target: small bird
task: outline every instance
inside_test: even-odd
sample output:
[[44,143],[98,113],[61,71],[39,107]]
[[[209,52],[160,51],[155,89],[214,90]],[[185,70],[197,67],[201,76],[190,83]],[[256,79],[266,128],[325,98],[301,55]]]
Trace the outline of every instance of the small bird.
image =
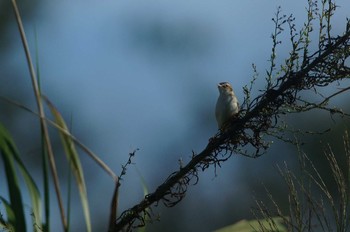
[[227,82],[222,82],[218,84],[218,89],[220,94],[217,101],[216,105],[216,109],[215,113],[217,122],[219,129],[223,129],[227,122],[234,116],[238,114],[239,110],[239,105],[238,100],[232,89],[231,85]]

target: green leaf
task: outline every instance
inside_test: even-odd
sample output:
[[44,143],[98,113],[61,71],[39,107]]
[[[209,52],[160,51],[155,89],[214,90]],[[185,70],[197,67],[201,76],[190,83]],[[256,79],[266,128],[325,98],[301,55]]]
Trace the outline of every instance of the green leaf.
[[87,195],[85,181],[82,167],[80,161],[79,156],[76,150],[74,142],[67,132],[69,131],[63,118],[61,115],[51,102],[46,98],[45,99],[55,119],[56,124],[60,127],[59,132],[60,136],[67,158],[71,164],[70,166],[75,176],[77,182],[83,209],[87,230],[89,232],[91,231],[91,223],[90,214]]
[[0,123],[0,151],[2,159],[3,159],[8,188],[10,200],[10,203],[4,202],[8,216],[8,223],[14,227],[16,231],[26,231],[26,226],[24,212],[24,206],[22,202],[21,189],[19,185],[15,169],[14,161],[14,157],[17,153],[13,143],[8,133]]
[[287,228],[283,225],[283,219],[280,217],[276,217],[272,218],[256,220],[242,220],[232,225],[227,226],[214,231],[215,232],[244,232],[265,231],[270,231],[287,232]]
[[[0,199],[3,203],[4,204],[7,216],[9,222],[11,221],[15,221],[15,216],[10,204],[7,200],[0,196]],[[0,223],[1,227],[8,229],[10,231],[14,231],[13,225],[10,223],[2,222]]]
[[32,208],[34,216],[33,219],[33,225],[41,227],[41,203],[39,191],[33,179],[30,175],[20,158],[16,147],[11,137],[11,136],[2,124],[0,124],[0,149],[2,157],[4,161],[6,175],[10,198],[10,206],[14,213],[14,217],[9,221],[16,229],[16,231],[26,231],[25,224],[26,226],[24,215],[24,206],[22,200],[20,187],[18,183],[14,162],[16,162],[21,173],[27,186],[32,204]]

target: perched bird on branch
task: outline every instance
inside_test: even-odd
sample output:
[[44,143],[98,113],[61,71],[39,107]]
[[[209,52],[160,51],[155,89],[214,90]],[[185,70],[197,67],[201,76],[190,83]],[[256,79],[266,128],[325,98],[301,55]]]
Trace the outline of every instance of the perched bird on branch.
[[227,82],[222,82],[218,84],[218,89],[220,94],[217,101],[216,105],[216,109],[215,113],[218,126],[219,129],[223,129],[224,127],[232,117],[238,114],[239,110],[239,105],[238,100],[232,89],[231,85]]

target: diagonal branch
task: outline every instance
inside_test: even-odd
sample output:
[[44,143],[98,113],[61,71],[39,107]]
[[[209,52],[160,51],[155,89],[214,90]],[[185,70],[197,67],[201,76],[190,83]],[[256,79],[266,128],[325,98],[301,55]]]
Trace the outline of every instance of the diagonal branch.
[[[311,57],[307,65],[297,72],[289,72],[279,78],[275,85],[267,90],[264,94],[256,98],[257,100],[252,109],[248,109],[242,110],[239,117],[231,122],[227,129],[219,133],[209,140],[209,142],[205,149],[197,155],[193,155],[192,160],[185,166],[170,175],[166,181],[162,184],[152,193],[148,195],[138,204],[122,213],[117,220],[115,231],[119,231],[126,227],[128,229],[139,226],[143,226],[145,222],[143,215],[150,213],[146,210],[153,204],[161,201],[168,206],[172,206],[179,202],[185,195],[187,187],[194,178],[198,181],[198,170],[204,170],[211,164],[216,164],[220,165],[220,162],[225,160],[238,151],[238,147],[250,144],[256,148],[258,155],[260,149],[267,149],[260,137],[270,129],[274,127],[279,116],[288,112],[280,110],[282,107],[291,106],[297,101],[297,93],[303,90],[308,90],[320,86],[325,86],[324,82],[329,83],[349,77],[350,73],[342,73],[334,78],[328,78],[327,73],[322,73],[315,77],[311,75],[314,72],[319,73],[323,70],[319,68],[337,53],[339,49],[349,49],[350,29],[344,35],[337,38],[318,54],[320,55],[315,58]],[[223,157],[218,156],[223,152]],[[222,158],[226,156],[228,153],[228,157]],[[250,131],[250,135],[247,131]]]

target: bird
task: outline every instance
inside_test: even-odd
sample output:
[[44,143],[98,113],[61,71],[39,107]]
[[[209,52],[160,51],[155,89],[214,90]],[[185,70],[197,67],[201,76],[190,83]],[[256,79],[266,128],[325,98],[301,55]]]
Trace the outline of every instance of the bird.
[[238,100],[235,94],[231,85],[227,82],[222,82],[217,85],[220,94],[217,100],[215,112],[218,128],[222,131],[226,125],[231,118],[239,113],[240,108]]

